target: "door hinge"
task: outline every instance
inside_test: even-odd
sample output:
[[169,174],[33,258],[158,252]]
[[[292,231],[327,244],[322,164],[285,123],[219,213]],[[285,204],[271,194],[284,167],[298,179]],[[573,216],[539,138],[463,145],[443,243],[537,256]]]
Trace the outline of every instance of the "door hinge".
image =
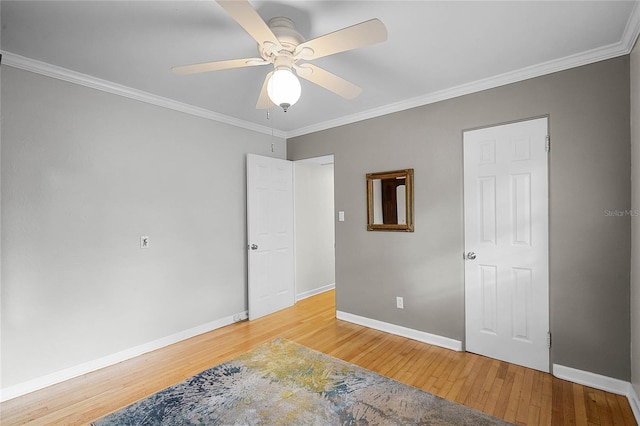
[[551,332],[548,332],[547,335],[547,346],[550,350],[551,349],[552,343],[552,337]]
[[550,152],[550,137],[548,134],[545,138],[545,150],[546,152]]

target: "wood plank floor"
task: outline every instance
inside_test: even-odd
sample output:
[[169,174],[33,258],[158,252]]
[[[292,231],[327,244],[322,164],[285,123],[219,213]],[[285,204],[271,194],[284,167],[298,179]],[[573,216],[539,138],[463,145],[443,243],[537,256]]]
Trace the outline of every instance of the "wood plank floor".
[[85,424],[229,359],[276,337],[282,337],[457,402],[520,425],[637,425],[626,397],[567,382],[537,371],[468,353],[452,351],[370,329],[335,319],[334,290],[300,301],[293,307],[254,321],[237,323],[124,362],[0,404],[0,419],[3,426],[28,424],[39,425],[68,425]]

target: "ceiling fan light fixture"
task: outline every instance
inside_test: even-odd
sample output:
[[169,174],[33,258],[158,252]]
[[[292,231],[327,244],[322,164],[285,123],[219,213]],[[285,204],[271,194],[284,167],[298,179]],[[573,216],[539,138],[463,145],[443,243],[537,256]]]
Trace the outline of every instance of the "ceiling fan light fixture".
[[308,63],[296,64],[301,60],[308,61],[364,47],[386,41],[388,36],[386,28],[379,19],[372,19],[308,40],[299,32],[291,19],[284,17],[275,17],[266,23],[248,0],[215,0],[219,5],[241,26],[258,45],[259,58],[225,60],[172,67],[172,71],[177,74],[193,74],[212,71],[272,64],[275,70],[268,73],[264,78],[256,106],[257,109],[266,109],[275,104],[280,106],[285,111],[299,100],[301,94],[300,77],[348,100],[359,95],[363,90],[352,83],[317,66]]
[[267,92],[270,99],[273,103],[281,107],[286,112],[289,107],[293,105],[299,100],[301,93],[301,86],[298,79],[289,68],[281,68],[276,70],[270,78],[267,84]]

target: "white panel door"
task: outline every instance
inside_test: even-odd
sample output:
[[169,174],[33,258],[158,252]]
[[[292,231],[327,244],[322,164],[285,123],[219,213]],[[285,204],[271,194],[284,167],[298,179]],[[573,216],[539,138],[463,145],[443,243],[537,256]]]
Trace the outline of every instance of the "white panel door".
[[252,320],[293,305],[295,301],[294,282],[294,245],[293,222],[293,171],[292,162],[274,158],[247,154],[247,223],[248,245],[248,289],[249,319]]
[[549,367],[548,333],[549,329],[548,238],[548,168],[546,140],[548,134],[547,119],[542,118],[523,122],[464,132],[464,143],[465,298],[466,350],[472,352],[547,372]]

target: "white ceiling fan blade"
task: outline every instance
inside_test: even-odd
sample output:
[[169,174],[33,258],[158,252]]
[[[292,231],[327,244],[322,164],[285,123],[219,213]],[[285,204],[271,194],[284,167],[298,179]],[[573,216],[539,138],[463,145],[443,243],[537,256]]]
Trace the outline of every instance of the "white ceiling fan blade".
[[260,46],[264,46],[266,42],[273,44],[280,50],[281,46],[277,38],[265,22],[247,0],[216,0],[219,5],[257,42]]
[[275,105],[268,96],[267,87],[268,82],[273,73],[273,71],[267,74],[264,81],[258,100],[256,105],[256,109],[267,109],[275,106]]
[[202,63],[180,66],[175,66],[170,69],[175,73],[183,75],[186,74],[192,74],[236,68],[265,65],[270,63],[260,58],[246,58],[244,59],[239,59],[220,61]]
[[298,76],[322,87],[346,99],[352,99],[356,97],[362,92],[361,88],[321,68],[311,64],[306,63],[299,65],[295,65]]
[[315,59],[341,52],[379,43],[387,40],[387,31],[385,26],[379,19],[372,19],[316,38],[302,43],[296,47],[295,54],[300,56],[303,59]]

